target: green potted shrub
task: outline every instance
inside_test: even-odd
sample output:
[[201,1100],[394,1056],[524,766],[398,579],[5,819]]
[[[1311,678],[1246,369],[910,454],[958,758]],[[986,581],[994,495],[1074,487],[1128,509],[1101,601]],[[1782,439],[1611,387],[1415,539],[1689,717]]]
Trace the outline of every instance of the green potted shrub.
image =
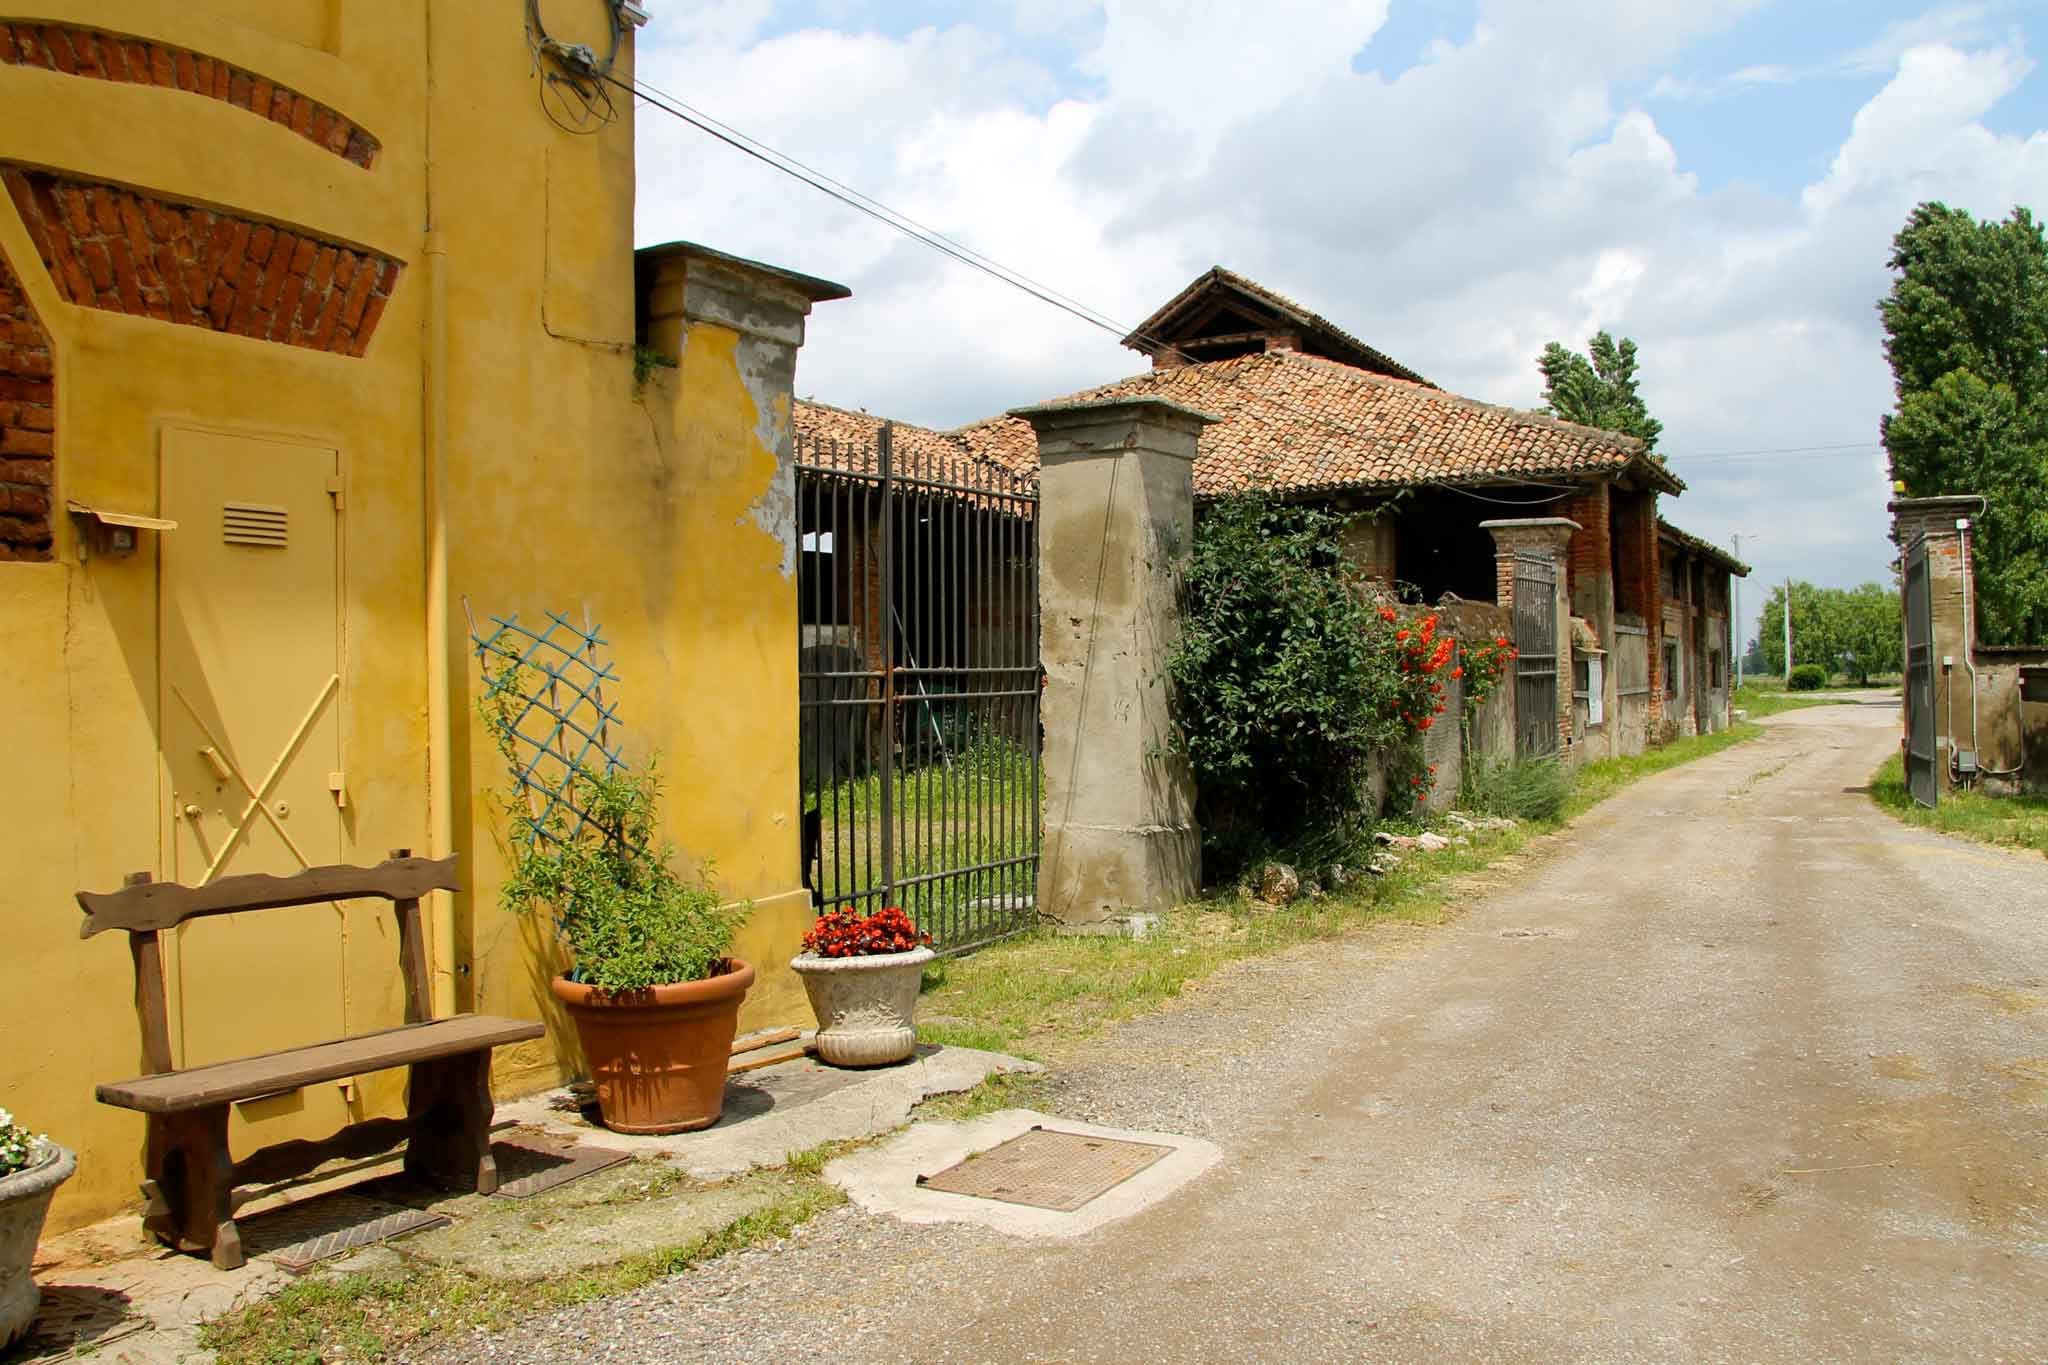
[[41,1296],[32,1276],[32,1263],[54,1192],[76,1171],[76,1156],[72,1152],[18,1125],[8,1111],[0,1108],[0,1353],[29,1332]]
[[914,1011],[925,964],[933,959],[930,934],[920,931],[900,907],[890,906],[865,916],[850,907],[823,914],[803,938],[803,951],[789,963],[803,983],[819,1027],[814,1040],[819,1060],[842,1067],[873,1067],[904,1061],[913,1054],[916,1042]]
[[750,907],[722,907],[707,873],[694,884],[675,871],[673,846],[659,835],[657,815],[660,790],[653,764],[642,770],[611,766],[599,773],[564,763],[554,799],[538,799],[532,785],[532,763],[522,764],[515,721],[522,707],[519,670],[512,668],[492,676],[480,709],[511,770],[512,872],[500,890],[501,905],[517,914],[547,916],[572,965],[550,984],[576,1026],[605,1126],[628,1133],[668,1133],[708,1127],[720,1118],[727,1067],[741,1003],[755,978],[755,968],[730,953],[733,936]]

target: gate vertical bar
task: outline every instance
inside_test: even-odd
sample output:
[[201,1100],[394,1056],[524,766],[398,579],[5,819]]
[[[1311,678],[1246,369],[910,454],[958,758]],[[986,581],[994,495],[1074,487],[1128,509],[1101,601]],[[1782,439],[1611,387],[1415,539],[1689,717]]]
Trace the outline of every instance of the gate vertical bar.
[[896,865],[895,814],[897,687],[893,622],[895,595],[895,525],[897,508],[894,484],[893,423],[883,423],[878,436],[880,531],[880,576],[882,703],[879,806],[880,824],[880,897],[883,905],[895,902]]

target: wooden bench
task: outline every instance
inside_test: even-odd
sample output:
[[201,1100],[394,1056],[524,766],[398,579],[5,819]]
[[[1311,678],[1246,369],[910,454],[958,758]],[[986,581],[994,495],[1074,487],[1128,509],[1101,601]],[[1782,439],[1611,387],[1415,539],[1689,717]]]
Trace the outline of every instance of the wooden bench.
[[[402,848],[376,867],[336,865],[308,869],[292,876],[244,875],[195,887],[152,881],[147,873],[133,874],[120,892],[77,894],[86,916],[80,938],[115,929],[128,932],[147,1076],[97,1086],[99,1101],[148,1115],[144,1186],[146,1229],[180,1250],[205,1253],[222,1270],[245,1262],[234,1215],[240,1185],[288,1180],[337,1157],[364,1158],[405,1144],[405,1171],[450,1188],[492,1192],[499,1182],[488,1139],[493,1110],[488,1074],[492,1047],[542,1037],[541,1023],[471,1014],[433,1020],[420,900],[430,890],[459,890],[455,859],[418,859]],[[173,1071],[159,934],[197,917],[378,897],[394,903],[407,1023],[368,1034]],[[406,1118],[365,1120],[324,1141],[296,1141],[270,1146],[240,1162],[231,1161],[227,1126],[232,1103],[402,1065],[410,1068]]]

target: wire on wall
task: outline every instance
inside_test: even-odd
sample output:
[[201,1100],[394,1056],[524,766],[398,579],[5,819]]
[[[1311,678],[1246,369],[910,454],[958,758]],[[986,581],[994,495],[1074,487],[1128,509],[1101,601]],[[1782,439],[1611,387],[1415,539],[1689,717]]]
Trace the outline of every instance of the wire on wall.
[[609,17],[610,39],[602,58],[589,45],[564,42],[548,33],[540,11],[540,0],[526,0],[526,28],[533,70],[540,80],[539,101],[544,114],[560,129],[573,135],[586,136],[598,133],[615,121],[619,113],[608,86],[628,28],[637,22],[638,9],[624,0],[601,0]]

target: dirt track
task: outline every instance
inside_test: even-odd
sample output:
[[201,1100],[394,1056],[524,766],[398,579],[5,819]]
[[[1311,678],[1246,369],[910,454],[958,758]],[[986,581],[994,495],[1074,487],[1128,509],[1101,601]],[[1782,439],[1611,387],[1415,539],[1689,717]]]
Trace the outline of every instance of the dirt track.
[[1897,740],[1891,704],[1788,712],[1760,740],[1632,787],[1585,819],[1557,852],[1508,871],[1449,929],[1374,934],[1236,970],[1176,1008],[1109,1033],[1071,1059],[1042,1107],[1082,1118],[1201,1133],[1227,1148],[1225,1164],[1160,1207],[1073,1244],[1024,1244],[969,1229],[911,1229],[844,1209],[809,1226],[776,1252],[749,1253],[475,1347],[479,1357],[939,1360],[2044,1358],[2048,1340],[2048,860],[1960,843],[1891,822],[1858,789]]

